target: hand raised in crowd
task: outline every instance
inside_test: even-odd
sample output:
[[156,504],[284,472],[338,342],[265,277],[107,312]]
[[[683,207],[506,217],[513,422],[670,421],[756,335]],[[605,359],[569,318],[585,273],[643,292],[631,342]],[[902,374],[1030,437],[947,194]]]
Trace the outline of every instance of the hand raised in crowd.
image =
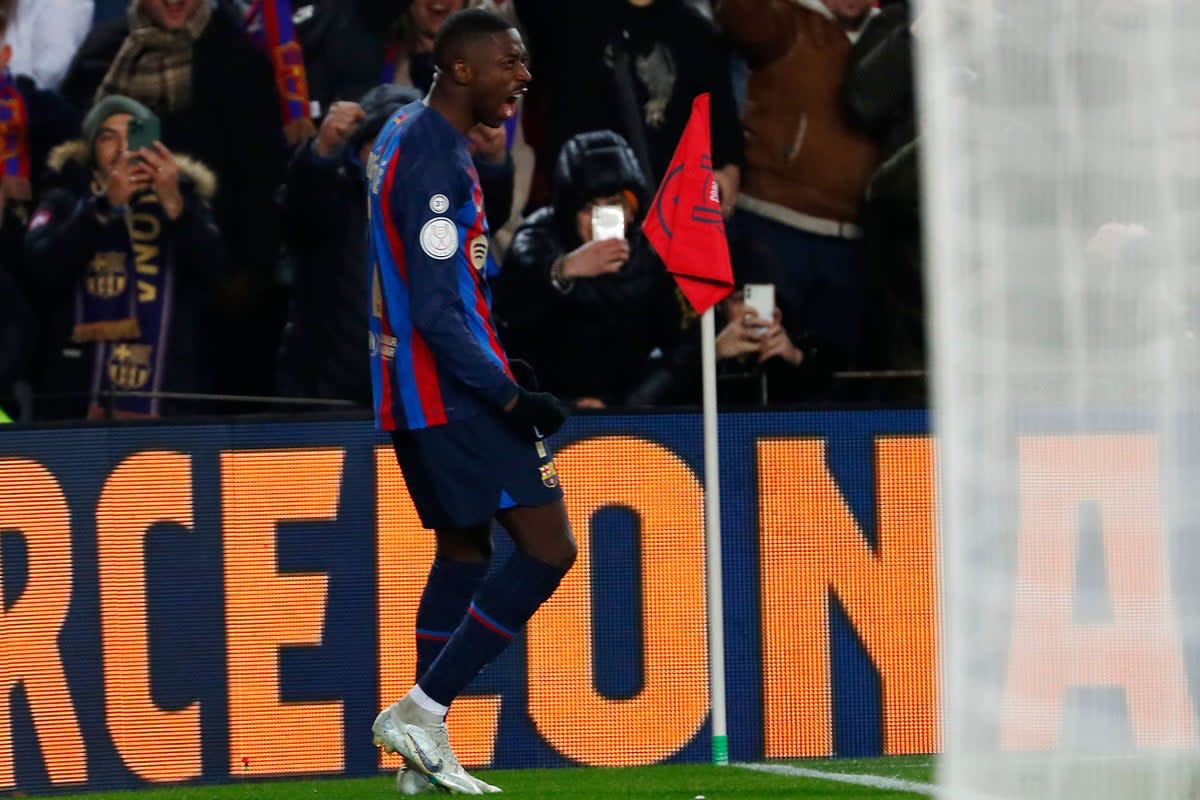
[[505,127],[493,128],[480,124],[472,128],[468,133],[469,140],[468,149],[472,156],[486,163],[497,164],[503,164],[506,159],[507,137]]
[[763,363],[772,358],[778,357],[794,367],[798,367],[804,362],[804,353],[791,340],[786,330],[781,323],[781,311],[776,307],[774,323],[767,328],[760,341],[759,363]]
[[587,242],[564,257],[560,266],[561,277],[570,280],[593,277],[617,272],[630,258],[630,246],[626,239],[606,239]]
[[305,118],[292,120],[284,125],[284,135],[288,146],[293,147],[311,138],[316,135],[316,130],[311,119]]
[[727,323],[715,339],[716,355],[718,359],[736,358],[760,352],[764,339],[764,332],[770,330],[768,322],[760,319],[751,312],[747,312]]
[[157,196],[167,217],[172,220],[178,219],[184,211],[184,201],[179,183],[180,173],[179,165],[171,151],[161,142],[155,142],[150,147],[142,148],[135,153],[140,162],[134,166],[135,174],[145,175],[144,183],[148,183]]
[[0,215],[10,202],[17,203],[25,202],[32,199],[32,189],[29,179],[16,176],[5,176],[0,182]]
[[0,181],[0,194],[2,194],[5,200],[20,201],[27,201],[32,199],[32,186],[29,178],[17,176],[4,176]]
[[323,158],[330,158],[340,151],[365,117],[365,113],[359,104],[347,101],[339,101],[332,105],[322,123],[315,142],[316,153]]
[[104,192],[113,206],[119,206],[126,205],[134,193],[144,188],[149,181],[149,176],[144,170],[140,170],[134,160],[136,155],[131,152],[123,152],[117,159],[115,164],[109,174],[107,182],[104,188]]

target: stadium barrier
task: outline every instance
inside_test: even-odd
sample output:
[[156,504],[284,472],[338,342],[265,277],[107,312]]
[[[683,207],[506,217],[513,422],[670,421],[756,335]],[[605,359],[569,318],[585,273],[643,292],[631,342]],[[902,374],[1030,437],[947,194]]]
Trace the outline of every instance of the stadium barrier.
[[[432,553],[432,538],[421,530],[386,441],[363,420],[271,421],[242,419],[216,424],[158,424],[6,429],[0,439],[0,791],[123,787],[294,775],[368,775],[395,764],[372,747],[369,726],[379,707],[407,690],[416,659],[411,633],[417,600]],[[805,756],[928,753],[938,749],[936,481],[926,414],[920,411],[730,413],[721,418],[723,545],[730,756],[739,761]],[[521,767],[709,760],[700,417],[696,414],[580,415],[556,439],[557,465],[582,555],[558,593],[451,711],[453,744],[468,766]],[[1020,522],[1032,532],[1060,531],[1063,487],[1078,486],[1079,500],[1103,504],[1121,490],[1060,481],[1054,463],[1078,463],[1077,442],[1048,436],[1029,449],[1029,515]],[[1167,649],[1102,669],[1104,682],[1122,684],[1133,673],[1178,684]],[[1034,578],[1062,582],[1069,595],[1072,568],[1031,550]],[[1170,725],[1180,713],[1144,705],[1130,708],[1135,725]],[[1030,622],[1071,632],[1070,616]],[[1066,686],[1081,679],[1067,665],[1053,674]],[[1016,742],[1037,734],[1013,729]]]

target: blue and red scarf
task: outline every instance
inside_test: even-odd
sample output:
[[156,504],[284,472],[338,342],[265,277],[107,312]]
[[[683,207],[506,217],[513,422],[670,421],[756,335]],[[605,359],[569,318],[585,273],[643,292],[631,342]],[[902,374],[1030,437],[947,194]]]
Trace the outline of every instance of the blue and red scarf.
[[292,10],[289,0],[255,0],[247,12],[244,21],[244,29],[256,46],[269,53],[275,73],[276,85],[285,127],[301,121],[312,119],[308,84],[302,51],[296,39],[292,18]]
[[0,163],[0,174],[5,178],[14,178],[29,179],[31,172],[31,163],[29,145],[29,120],[26,104],[10,71],[6,68],[0,75]]
[[168,336],[173,308],[175,270],[173,249],[164,233],[169,223],[156,194],[148,192],[135,196],[124,220],[105,225],[100,243],[77,290],[75,341],[95,343],[89,416],[103,416],[110,406],[116,417],[159,416],[160,398],[123,394],[161,392],[168,349]]

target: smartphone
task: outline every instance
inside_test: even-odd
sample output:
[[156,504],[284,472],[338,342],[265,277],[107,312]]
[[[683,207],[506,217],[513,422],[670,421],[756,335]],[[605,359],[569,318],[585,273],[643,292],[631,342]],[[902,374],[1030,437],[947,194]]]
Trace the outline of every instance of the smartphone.
[[599,205],[592,208],[592,232],[594,240],[617,239],[625,239],[625,210],[622,205]]
[[770,324],[774,321],[775,313],[775,286],[771,284],[762,284],[748,283],[743,286],[744,304],[761,320]]
[[156,142],[161,141],[161,124],[159,118],[154,116],[143,118],[137,118],[131,119],[128,126],[127,145],[129,151],[134,152],[142,148],[149,148]]

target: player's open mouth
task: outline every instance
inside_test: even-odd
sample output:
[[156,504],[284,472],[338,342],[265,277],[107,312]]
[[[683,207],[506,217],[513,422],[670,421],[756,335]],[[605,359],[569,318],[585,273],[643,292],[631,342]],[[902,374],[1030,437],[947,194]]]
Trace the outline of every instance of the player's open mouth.
[[508,96],[502,105],[502,115],[505,120],[515,117],[520,96],[524,94],[527,89],[523,88]]

